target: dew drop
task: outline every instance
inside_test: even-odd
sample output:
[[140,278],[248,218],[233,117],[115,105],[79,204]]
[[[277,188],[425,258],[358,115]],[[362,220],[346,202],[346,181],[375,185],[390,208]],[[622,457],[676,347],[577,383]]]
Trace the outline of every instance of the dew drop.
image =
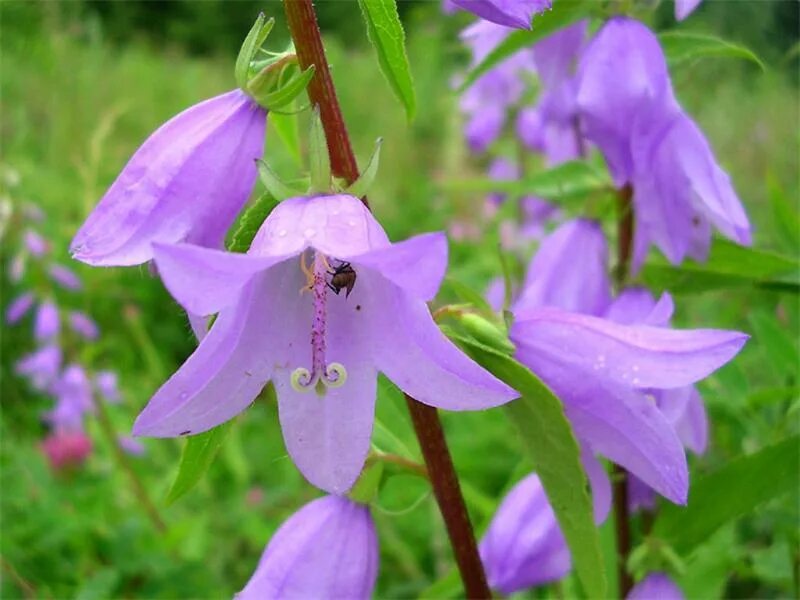
[[632,379],[632,384],[634,385],[638,385],[640,381],[638,377],[637,379],[636,377]]
[[348,223],[351,227],[355,227],[357,225],[357,221],[354,219],[352,219],[348,221]]
[[307,238],[311,238],[315,236],[316,234],[316,230],[312,228],[306,228],[304,232],[304,236]]
[[288,233],[286,229],[282,229],[278,231],[278,236],[281,237],[285,237],[287,234]]
[[184,391],[179,394],[179,399],[182,400],[186,400],[188,397],[188,392]]

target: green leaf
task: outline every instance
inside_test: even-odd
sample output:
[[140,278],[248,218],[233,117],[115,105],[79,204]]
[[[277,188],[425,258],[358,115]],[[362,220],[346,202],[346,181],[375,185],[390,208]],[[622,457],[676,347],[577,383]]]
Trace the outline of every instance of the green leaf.
[[594,524],[592,502],[587,491],[588,483],[580,461],[580,450],[560,401],[538,377],[517,361],[474,340],[446,332],[478,363],[522,394],[520,398],[506,405],[508,416],[518,429],[528,454],[540,479],[569,546],[578,576],[591,597],[605,597],[606,585],[605,568],[600,550],[599,533]]
[[522,49],[528,48],[538,41],[559,29],[563,28],[588,15],[594,3],[584,0],[557,0],[553,5],[552,9],[534,17],[531,30],[516,30],[509,35],[484,58],[467,76],[459,89],[459,94],[467,89],[485,73],[504,60]]
[[768,195],[772,211],[775,228],[787,249],[796,252],[800,245],[800,212],[795,202],[789,198],[783,187],[774,175],[769,174],[767,178],[767,185]]
[[771,365],[775,372],[783,381],[794,376],[800,363],[800,354],[798,350],[794,333],[789,331],[778,323],[776,317],[764,311],[758,311],[751,314],[748,319],[753,328],[756,343],[764,349]]
[[212,463],[219,449],[233,422],[230,420],[210,430],[187,438],[181,458],[177,475],[166,497],[166,504],[171,505],[195,486],[205,473]]
[[289,114],[274,112],[268,113],[268,119],[272,124],[279,138],[280,138],[294,162],[299,167],[303,166],[301,152],[298,119],[296,114]]
[[397,10],[395,0],[358,0],[366,24],[368,38],[375,49],[381,70],[388,81],[394,93],[404,106],[408,120],[412,120],[416,112],[416,98],[411,71],[405,48],[405,34]]
[[499,181],[487,178],[464,179],[446,182],[444,186],[445,191],[457,192],[504,193],[514,197],[521,197],[527,195],[535,195],[549,200],[563,203],[570,200],[584,200],[588,194],[612,189],[612,183],[606,171],[598,169],[586,162],[580,161],[571,161],[543,171],[538,172],[515,181]]
[[765,67],[759,57],[746,47],[706,34],[682,31],[669,31],[659,35],[660,42],[670,68],[673,68],[684,63],[707,57],[723,57],[744,59],[755,63],[764,71]]
[[648,286],[677,293],[693,293],[722,288],[749,286],[797,293],[800,289],[800,261],[792,257],[753,248],[743,247],[726,240],[715,240],[708,261],[704,263],[688,260],[679,266],[671,266],[663,260],[645,265],[641,277]]
[[800,486],[800,437],[792,436],[776,444],[764,448],[756,453],[735,459],[715,472],[693,482],[690,491],[688,506],[684,507],[668,504],[663,505],[653,530],[655,535],[673,546],[678,552],[685,554],[706,540],[721,526],[753,510],[761,504],[789,492],[796,492]]
[[253,239],[264,221],[278,203],[276,199],[269,193],[264,193],[254,202],[246,208],[231,239],[228,249],[233,252],[244,252],[248,250]]

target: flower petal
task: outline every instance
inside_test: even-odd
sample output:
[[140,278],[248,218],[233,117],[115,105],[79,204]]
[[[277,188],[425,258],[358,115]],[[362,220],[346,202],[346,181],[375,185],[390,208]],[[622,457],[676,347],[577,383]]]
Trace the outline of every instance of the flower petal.
[[586,445],[582,443],[581,448],[581,461],[591,487],[594,519],[596,524],[604,522],[608,515],[612,504],[612,493],[611,482],[605,469]]
[[10,302],[7,308],[5,316],[6,323],[10,325],[18,322],[25,316],[32,307],[35,301],[35,297],[32,293],[28,292],[20,295]]
[[704,378],[733,358],[748,339],[748,335],[737,332],[711,329],[677,330],[640,325],[621,325],[605,319],[548,308],[544,308],[528,314],[525,320],[516,320],[511,330],[511,339],[519,347],[524,347],[529,355],[541,355],[576,370],[591,373],[616,384],[638,388],[659,388],[668,389],[686,386]]
[[518,393],[462,353],[437,327],[425,303],[408,295],[381,275],[365,271],[359,275],[359,284],[368,290],[372,302],[361,309],[366,319],[365,327],[372,338],[372,351],[377,368],[405,392],[423,403],[447,410],[478,410],[500,405],[519,397]]
[[471,12],[476,15],[491,22],[507,27],[526,29],[530,29],[533,16],[551,7],[551,0],[453,0],[453,4]]
[[624,290],[611,304],[605,314],[605,318],[620,324],[642,324],[663,327],[667,327],[674,311],[674,303],[670,294],[664,292],[657,302],[650,291],[645,288],[633,287]]
[[37,341],[46,341],[50,340],[58,335],[60,330],[60,319],[58,309],[53,300],[44,300],[38,307],[35,318],[34,325],[34,335]]
[[684,595],[680,589],[666,574],[659,572],[655,572],[649,574],[632,589],[626,597],[626,600],[684,600]]
[[216,250],[188,244],[169,244],[153,243],[153,252],[159,274],[165,285],[175,299],[190,313],[197,315],[209,315],[229,306],[238,300],[245,285],[256,275],[288,257],[276,256],[259,257]]
[[709,424],[705,406],[702,397],[696,389],[692,388],[689,398],[683,413],[674,424],[678,435],[685,446],[694,453],[700,455],[704,453],[708,444]]
[[676,20],[681,21],[688,17],[699,5],[703,0],[675,0],[675,16]]

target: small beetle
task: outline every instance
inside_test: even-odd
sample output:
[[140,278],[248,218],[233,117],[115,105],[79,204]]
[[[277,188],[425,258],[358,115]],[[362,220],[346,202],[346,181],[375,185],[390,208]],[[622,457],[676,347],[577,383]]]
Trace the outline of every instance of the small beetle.
[[355,271],[352,267],[349,262],[342,262],[339,266],[335,267],[333,271],[327,271],[332,276],[331,281],[327,283],[328,287],[336,294],[338,295],[342,289],[346,289],[346,299],[350,295],[356,282],[357,275]]

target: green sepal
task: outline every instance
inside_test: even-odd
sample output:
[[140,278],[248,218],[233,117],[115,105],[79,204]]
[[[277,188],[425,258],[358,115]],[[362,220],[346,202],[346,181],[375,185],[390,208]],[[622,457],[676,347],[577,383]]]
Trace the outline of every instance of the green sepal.
[[318,106],[315,106],[312,111],[309,136],[309,153],[311,193],[330,193],[331,189],[331,166],[325,132],[320,116],[320,110]]
[[246,208],[241,218],[228,246],[228,250],[232,252],[246,252],[249,248],[256,234],[267,217],[279,202],[268,192],[263,194],[254,202]]
[[274,170],[264,160],[258,159],[256,162],[260,180],[265,187],[267,191],[275,200],[279,202],[288,198],[304,195],[303,191],[295,189],[283,182]]
[[361,198],[367,195],[368,191],[375,179],[378,169],[380,158],[380,151],[382,143],[382,138],[378,138],[372,155],[366,167],[356,181],[355,181],[344,190],[344,193],[353,196],[357,198]]
[[513,355],[515,348],[508,338],[506,332],[500,327],[494,323],[483,317],[474,313],[464,313],[457,316],[459,321],[467,332],[480,342],[493,349],[505,355]]
[[276,111],[291,104],[298,96],[304,92],[315,73],[315,65],[310,65],[305,71],[300,71],[297,62],[297,56],[292,52],[287,52],[280,56],[262,69],[248,82],[246,91],[258,104],[270,111]]
[[275,22],[274,17],[267,20],[264,12],[260,13],[253,26],[247,35],[242,45],[236,60],[234,73],[236,82],[239,88],[246,90],[248,84],[250,67],[255,55],[266,39],[273,27]]
[[357,481],[347,494],[348,498],[358,503],[364,504],[368,504],[372,502],[378,494],[382,480],[384,468],[384,463],[376,456],[370,455],[367,460]]

